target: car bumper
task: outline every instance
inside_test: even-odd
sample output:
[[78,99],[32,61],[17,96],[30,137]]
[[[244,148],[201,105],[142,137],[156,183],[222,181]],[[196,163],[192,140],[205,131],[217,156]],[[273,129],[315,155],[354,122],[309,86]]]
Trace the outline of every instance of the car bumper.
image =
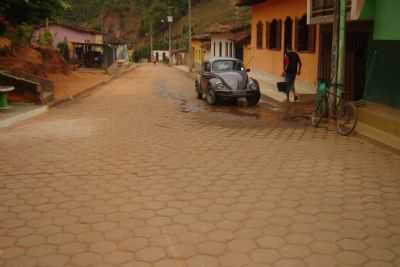
[[261,93],[258,91],[221,91],[217,91],[215,92],[218,97],[228,98],[232,98],[249,97],[258,95]]

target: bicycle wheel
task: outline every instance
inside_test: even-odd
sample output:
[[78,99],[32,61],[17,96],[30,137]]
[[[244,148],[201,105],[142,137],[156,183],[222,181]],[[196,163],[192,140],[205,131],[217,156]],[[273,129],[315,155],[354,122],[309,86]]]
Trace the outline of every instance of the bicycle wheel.
[[324,96],[322,96],[318,102],[317,106],[312,115],[311,122],[313,127],[318,127],[325,113],[327,106],[327,98]]
[[347,136],[351,134],[354,130],[356,127],[358,120],[358,115],[356,106],[353,103],[347,102],[342,105],[339,108],[337,112],[337,131],[340,135]]

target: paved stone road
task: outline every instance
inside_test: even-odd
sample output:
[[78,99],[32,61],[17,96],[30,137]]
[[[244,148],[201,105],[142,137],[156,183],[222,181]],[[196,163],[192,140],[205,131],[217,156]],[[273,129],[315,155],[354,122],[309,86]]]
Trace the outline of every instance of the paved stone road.
[[144,66],[99,90],[89,97],[57,107],[47,114],[13,128],[0,130],[0,266],[60,266],[189,267],[303,267],[359,266],[374,267],[400,266],[400,156],[357,137],[348,138],[338,137],[331,129],[309,129],[303,117],[285,119],[273,112],[280,109],[267,102],[254,109],[227,106],[211,109],[195,98],[191,81],[180,72],[166,67]]

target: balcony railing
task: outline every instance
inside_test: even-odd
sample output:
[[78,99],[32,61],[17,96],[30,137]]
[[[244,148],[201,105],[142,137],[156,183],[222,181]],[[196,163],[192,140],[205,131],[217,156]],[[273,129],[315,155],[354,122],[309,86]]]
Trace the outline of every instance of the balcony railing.
[[265,0],[235,0],[235,2],[234,2],[236,6],[241,6],[252,5],[257,4],[263,2],[265,2]]
[[[332,22],[333,20],[335,0],[311,0],[311,12],[310,16],[311,20],[311,23],[317,23]],[[351,10],[352,0],[347,0],[347,7],[349,13]]]

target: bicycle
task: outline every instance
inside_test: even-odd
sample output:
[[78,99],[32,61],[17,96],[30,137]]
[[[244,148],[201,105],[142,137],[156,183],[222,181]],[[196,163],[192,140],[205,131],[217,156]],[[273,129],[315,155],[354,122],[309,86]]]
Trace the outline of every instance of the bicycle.
[[353,132],[357,125],[358,119],[358,114],[356,106],[351,102],[345,100],[344,85],[336,84],[337,87],[342,89],[340,94],[335,94],[329,91],[329,87],[327,83],[321,82],[318,86],[319,99],[318,99],[316,108],[312,115],[312,127],[318,127],[324,117],[329,117],[330,112],[329,97],[333,96],[336,102],[336,113],[334,114],[334,118],[336,121],[336,129],[338,134],[345,136],[349,136]]

